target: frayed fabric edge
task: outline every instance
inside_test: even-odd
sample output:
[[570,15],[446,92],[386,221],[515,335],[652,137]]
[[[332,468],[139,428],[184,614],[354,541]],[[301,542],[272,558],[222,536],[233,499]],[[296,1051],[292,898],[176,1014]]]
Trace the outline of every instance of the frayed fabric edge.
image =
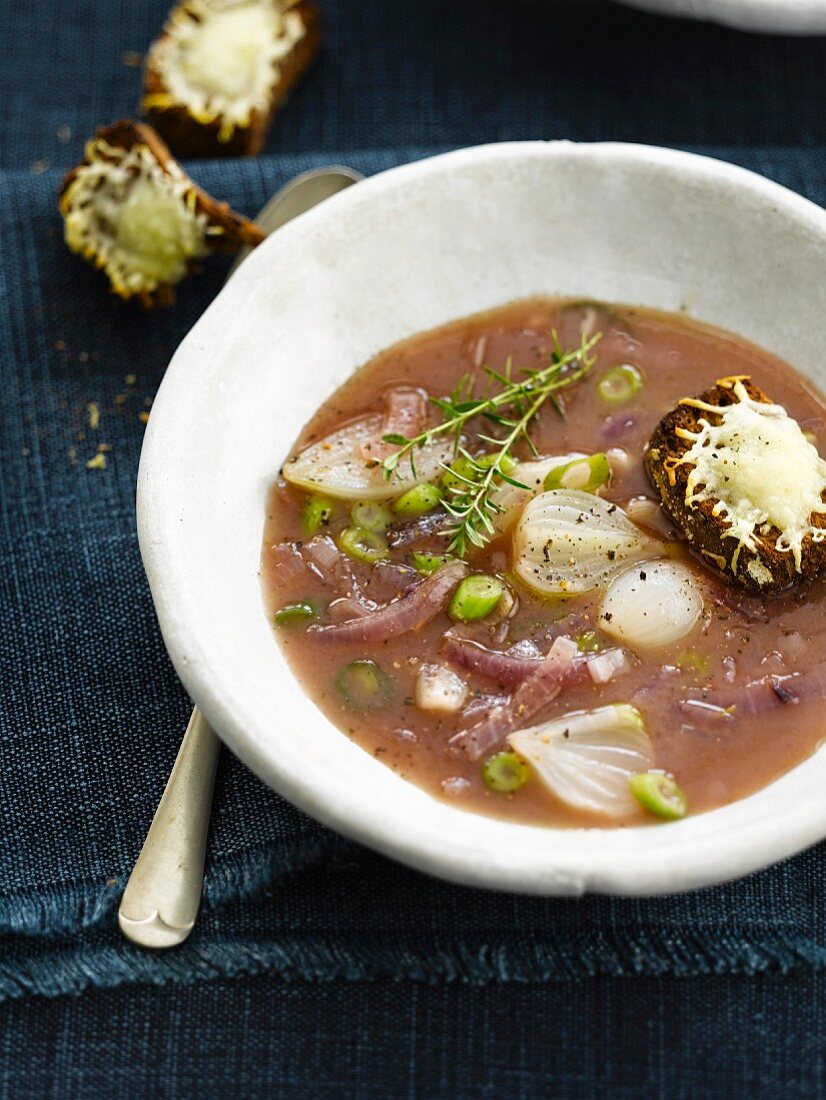
[[[250,850],[230,857],[209,867],[205,880],[202,903],[208,909],[218,909],[228,903],[249,898],[323,861],[353,849],[352,844],[335,834],[324,832],[319,835],[302,837],[287,849],[277,846]],[[49,938],[75,934],[97,928],[114,915],[129,876],[108,879],[102,884],[85,884],[37,896],[18,894],[0,896],[0,936],[14,935]]]
[[704,934],[676,935],[669,929],[627,936],[608,935],[572,937],[552,945],[484,945],[463,940],[440,944],[421,944],[405,947],[314,942],[295,943],[230,941],[219,943],[191,943],[170,953],[151,953],[122,944],[74,948],[62,946],[36,959],[0,962],[0,1001],[35,995],[49,997],[76,995],[90,989],[107,990],[126,984],[185,985],[203,981],[249,977],[269,973],[281,980],[306,982],[404,980],[433,984],[455,982],[472,985],[499,983],[543,984],[600,977],[664,976],[687,978],[714,976],[738,976],[826,969],[826,949],[806,938],[762,936],[735,929],[707,929]]

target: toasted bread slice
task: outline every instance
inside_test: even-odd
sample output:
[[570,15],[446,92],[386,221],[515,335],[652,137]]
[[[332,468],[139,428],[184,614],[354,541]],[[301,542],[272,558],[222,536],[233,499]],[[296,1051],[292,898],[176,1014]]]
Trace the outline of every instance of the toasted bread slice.
[[150,47],[144,70],[144,92],[140,109],[179,157],[241,156],[257,155],[262,149],[274,116],[317,54],[321,40],[319,11],[313,0],[185,0],[171,11],[162,36]]
[[660,495],[666,513],[695,551],[722,573],[747,589],[765,594],[777,592],[826,570],[826,464],[792,419],[747,377],[725,378],[697,398],[684,399],[660,421],[651,438],[644,458],[648,476]]
[[257,245],[265,236],[258,226],[201,190],[180,167],[153,128],[125,119],[98,130],[86,147],[84,161],[66,175],[61,189],[60,202],[67,246],[107,273],[112,290],[124,299],[135,299],[148,308],[175,302],[175,285],[198,265],[198,260],[211,251],[237,251],[240,247]]

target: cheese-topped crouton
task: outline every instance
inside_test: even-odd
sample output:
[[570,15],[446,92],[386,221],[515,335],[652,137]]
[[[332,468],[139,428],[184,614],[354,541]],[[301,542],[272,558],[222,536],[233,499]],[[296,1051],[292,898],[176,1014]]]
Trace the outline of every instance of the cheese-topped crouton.
[[644,460],[650,480],[660,493],[664,509],[694,549],[722,572],[746,588],[763,593],[776,592],[803,579],[812,578],[826,568],[826,463],[783,407],[775,403],[745,376],[723,379],[699,397],[683,399],[655,428]]
[[146,61],[141,109],[178,155],[192,157],[255,155],[260,152],[275,113],[314,58],[320,45],[320,18],[313,0],[184,0],[170,12],[163,34],[151,47]]
[[233,251],[260,243],[264,235],[255,224],[209,196],[189,178],[151,127],[124,120],[99,130],[87,144],[84,161],[67,175],[61,189],[60,209],[64,219],[64,237],[69,248],[106,272],[113,291],[124,299],[135,298],[147,307],[171,304],[175,298],[174,286],[210,251]]

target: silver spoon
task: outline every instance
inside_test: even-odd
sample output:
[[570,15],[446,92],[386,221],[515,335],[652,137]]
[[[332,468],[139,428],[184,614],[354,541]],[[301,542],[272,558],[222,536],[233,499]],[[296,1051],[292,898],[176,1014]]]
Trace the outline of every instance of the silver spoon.
[[[164,792],[123,895],[118,915],[121,932],[134,943],[151,948],[168,948],[184,943],[195,925],[201,898],[205,850],[220,742],[196,706],[193,712]],[[300,174],[278,191],[255,219],[267,235],[320,202],[364,178],[348,167],[333,166]],[[234,273],[250,251],[249,247],[240,253],[226,278]]]

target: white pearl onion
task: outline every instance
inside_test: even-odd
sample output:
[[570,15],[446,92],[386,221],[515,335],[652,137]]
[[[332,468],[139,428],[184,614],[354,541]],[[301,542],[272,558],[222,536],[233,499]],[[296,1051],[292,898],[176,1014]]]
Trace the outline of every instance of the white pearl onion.
[[691,570],[686,565],[666,560],[639,563],[615,578],[606,592],[600,614],[599,625],[602,630],[636,649],[650,650],[671,645],[688,635],[694,628],[703,610],[703,600]]

